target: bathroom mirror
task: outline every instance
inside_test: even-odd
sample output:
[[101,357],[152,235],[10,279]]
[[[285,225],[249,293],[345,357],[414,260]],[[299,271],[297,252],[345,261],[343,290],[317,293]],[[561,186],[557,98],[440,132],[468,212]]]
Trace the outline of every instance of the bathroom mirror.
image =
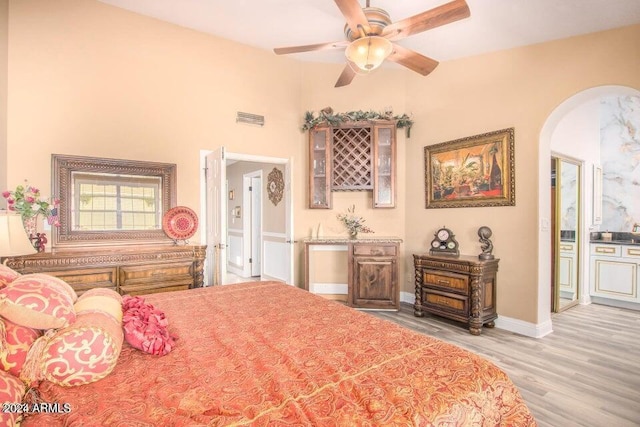
[[555,253],[554,262],[555,266],[554,307],[553,311],[558,312],[568,308],[578,303],[579,292],[580,252],[579,226],[580,222],[580,171],[581,167],[578,162],[560,158],[554,158],[552,165],[552,174],[555,169],[555,230],[554,241]]
[[52,158],[53,186],[53,194],[60,199],[59,226],[53,229],[53,249],[91,246],[154,243],[158,244],[171,242],[162,229],[162,216],[172,207],[176,206],[176,164],[139,161],[62,155],[54,154]]

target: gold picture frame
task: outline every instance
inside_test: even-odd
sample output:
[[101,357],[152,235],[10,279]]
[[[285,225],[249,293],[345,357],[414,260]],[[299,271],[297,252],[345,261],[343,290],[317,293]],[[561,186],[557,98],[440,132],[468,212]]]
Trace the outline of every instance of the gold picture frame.
[[514,146],[514,128],[509,128],[424,147],[426,208],[486,207],[501,206],[515,206],[515,169]]

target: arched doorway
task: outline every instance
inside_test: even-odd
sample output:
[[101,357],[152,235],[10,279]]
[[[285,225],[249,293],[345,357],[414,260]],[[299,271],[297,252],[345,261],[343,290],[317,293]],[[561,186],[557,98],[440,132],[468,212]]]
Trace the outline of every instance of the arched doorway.
[[[586,103],[608,96],[640,96],[640,90],[623,86],[600,86],[587,89],[572,96],[561,103],[553,110],[546,120],[540,133],[539,146],[539,205],[538,216],[539,220],[538,243],[538,323],[542,336],[552,331],[551,318],[551,301],[549,297],[552,249],[551,244],[551,234],[552,230],[550,218],[551,206],[551,168],[549,160],[551,156],[552,137],[560,122],[575,109]],[[584,262],[581,271],[583,292],[580,302],[585,303],[589,302],[588,280],[589,275],[587,262]],[[590,221],[586,220],[578,231],[582,237],[582,253],[588,254],[588,238]],[[591,186],[586,186],[582,209],[586,211],[585,206],[591,206],[590,191]],[[584,213],[590,215],[590,211]]]

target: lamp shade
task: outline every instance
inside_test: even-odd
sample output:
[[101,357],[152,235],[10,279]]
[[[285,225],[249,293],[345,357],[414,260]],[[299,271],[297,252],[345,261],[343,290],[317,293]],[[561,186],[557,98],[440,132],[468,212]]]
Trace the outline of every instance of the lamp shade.
[[392,52],[393,48],[391,42],[385,38],[378,36],[366,36],[353,41],[346,49],[345,54],[348,60],[357,66],[360,71],[369,72],[379,67],[383,62]]
[[32,254],[37,252],[27,236],[23,224],[21,215],[6,211],[0,210],[0,257],[5,257]]

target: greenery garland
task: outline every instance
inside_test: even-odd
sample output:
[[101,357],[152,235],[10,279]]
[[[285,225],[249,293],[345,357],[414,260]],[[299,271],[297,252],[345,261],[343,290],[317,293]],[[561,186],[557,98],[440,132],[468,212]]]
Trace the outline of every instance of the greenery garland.
[[313,112],[307,111],[304,116],[304,124],[302,128],[303,131],[311,129],[322,123],[327,123],[332,126],[337,126],[345,122],[351,122],[377,120],[395,120],[397,128],[406,128],[406,136],[410,139],[410,132],[413,122],[407,114],[397,115],[394,116],[391,110],[386,111],[381,113],[373,111],[364,111],[360,110],[343,113],[334,113],[331,107],[327,107],[320,111],[317,117]]

